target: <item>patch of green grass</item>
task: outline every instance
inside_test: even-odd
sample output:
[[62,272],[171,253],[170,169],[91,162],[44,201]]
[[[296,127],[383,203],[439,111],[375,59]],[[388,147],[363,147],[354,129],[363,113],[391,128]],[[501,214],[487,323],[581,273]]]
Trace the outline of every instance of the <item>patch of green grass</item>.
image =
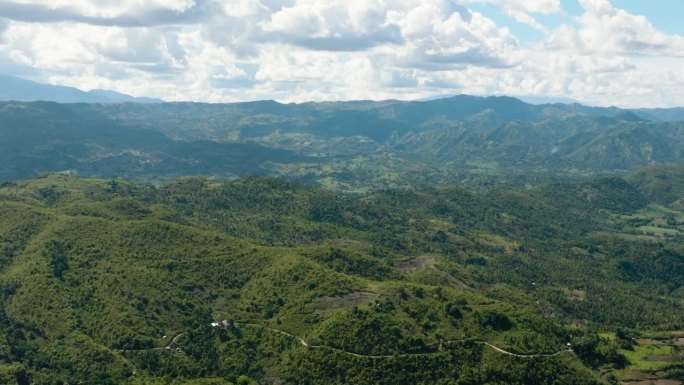
[[683,234],[681,230],[670,226],[673,222],[678,223],[684,219],[684,213],[672,209],[667,207],[655,204],[652,204],[647,207],[635,213],[629,214],[613,214],[611,217],[611,222],[617,229],[621,229],[620,237],[627,240],[660,240],[664,237],[670,237]]
[[680,233],[677,230],[673,229],[664,228],[653,226],[642,226],[637,229],[645,233],[652,233],[656,235],[664,236],[665,234],[676,235]]
[[602,333],[598,333],[599,337],[608,341],[613,341],[617,339],[615,333],[611,333],[606,332]]
[[684,336],[684,331],[642,331],[638,334],[643,338],[647,338],[660,340],[664,340],[680,336]]
[[668,356],[673,354],[673,347],[666,345],[636,345],[633,350],[620,350],[620,353],[626,357],[633,368],[643,371],[655,371],[662,370],[673,364],[673,362],[656,360],[660,356]]

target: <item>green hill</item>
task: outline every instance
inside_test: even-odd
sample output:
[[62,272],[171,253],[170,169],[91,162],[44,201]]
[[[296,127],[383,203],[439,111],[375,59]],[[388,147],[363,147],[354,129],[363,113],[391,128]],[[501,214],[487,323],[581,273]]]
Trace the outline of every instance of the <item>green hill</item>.
[[[579,183],[551,183],[524,190],[498,188],[475,193],[455,186],[414,190],[390,189],[359,195],[345,195],[284,180],[252,177],[219,183],[194,177],[155,187],[118,180],[86,180],[59,173],[23,182],[5,182],[0,189],[0,375],[4,383],[37,384],[73,383],[188,384],[251,383],[338,384],[602,384],[607,368],[625,366],[620,344],[630,341],[600,337],[598,332],[684,330],[684,266],[682,194],[677,181],[677,169],[651,169],[623,178],[608,178]],[[656,190],[669,191],[668,199],[658,200]]]

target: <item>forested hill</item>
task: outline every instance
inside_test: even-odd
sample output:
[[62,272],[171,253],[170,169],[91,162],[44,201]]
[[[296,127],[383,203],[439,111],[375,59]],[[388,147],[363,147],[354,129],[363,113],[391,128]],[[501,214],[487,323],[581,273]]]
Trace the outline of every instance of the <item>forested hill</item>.
[[107,384],[223,384],[227,383],[364,384],[603,384],[617,381],[621,373],[645,373],[656,364],[659,376],[683,379],[676,346],[649,359],[636,337],[684,330],[684,200],[682,167],[645,169],[622,178],[599,178],[581,182],[555,182],[524,189],[499,188],[476,192],[457,187],[382,190],[352,196],[279,179],[251,177],[221,183],[199,178],[184,179],[158,187],[117,180],[90,180],[57,173],[33,180],[3,183],[0,187],[0,383],[41,384],[92,382]]
[[26,179],[48,172],[72,170],[84,177],[124,178],[147,182],[199,175],[224,179],[248,175],[281,176],[338,190],[363,191],[388,187],[460,184],[475,187],[505,183],[522,185],[564,176],[578,178],[627,171],[646,166],[683,164],[684,160],[684,125],[677,110],[626,110],[558,104],[535,106],[507,97],[482,98],[462,95],[450,98],[423,102],[373,101],[285,104],[268,101],[232,104],[165,103],[159,104],[74,104],[0,102],[0,179]]

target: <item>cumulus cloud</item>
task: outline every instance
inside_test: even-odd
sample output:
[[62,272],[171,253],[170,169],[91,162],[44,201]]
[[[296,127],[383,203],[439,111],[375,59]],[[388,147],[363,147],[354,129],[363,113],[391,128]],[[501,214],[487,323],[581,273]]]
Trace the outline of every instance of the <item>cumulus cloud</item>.
[[106,39],[102,39],[94,44],[97,52],[110,59],[117,62],[140,63],[158,63],[166,61],[169,56],[166,41],[166,37],[151,30],[146,28],[137,28],[133,29],[121,29],[111,30]]
[[558,13],[562,11],[560,0],[465,0],[462,2],[466,4],[471,3],[477,3],[497,5],[503,7],[529,13],[545,14]]
[[84,1],[62,0],[11,0],[6,2],[23,5],[31,5],[44,6],[51,9],[71,8],[82,14],[93,16],[115,16],[144,8],[163,8],[181,11],[190,8],[194,5],[195,0],[119,0],[115,1],[107,0],[92,0]]
[[137,27],[177,24],[194,24],[210,18],[220,8],[214,0],[175,1],[165,2],[158,1],[144,2],[131,0],[118,2],[89,0],[81,2],[65,1],[48,2],[44,1],[30,1],[26,2],[12,1],[0,2],[0,16],[18,21],[40,23],[73,22],[104,26],[114,26]]
[[[521,11],[529,13],[543,14],[560,13],[562,10],[560,0],[480,0],[479,1],[489,3],[500,5]],[[471,1],[477,1],[479,0],[470,0]]]
[[407,43],[397,57],[404,67],[444,70],[465,65],[472,65],[492,67],[505,67],[511,65],[512,54],[517,48],[517,41],[507,28],[498,28],[494,22],[478,13],[472,13],[462,7],[453,5],[448,6],[443,2],[429,2],[403,11],[396,11],[390,14],[390,20],[400,26]]
[[287,42],[310,49],[337,51],[353,51],[362,50],[382,44],[399,44],[403,42],[400,29],[395,25],[387,22],[388,9],[382,0],[335,0],[323,2],[310,0],[297,0],[294,4],[283,8],[273,13],[268,21],[261,23],[262,30],[273,40],[278,40]]
[[533,14],[547,14],[560,13],[562,10],[560,0],[466,0],[466,3],[481,3],[497,5],[501,7],[508,16],[521,23],[526,24],[542,32],[546,32],[546,28],[537,21]]
[[547,39],[547,47],[555,49],[563,49],[576,51],[585,54],[654,55],[677,56],[684,56],[684,37],[677,35],[669,35],[655,28],[646,17],[639,15],[633,15],[621,9],[613,7],[609,0],[579,0],[585,11],[583,15],[578,18],[579,28],[564,25],[555,30]]
[[[272,0],[11,0],[0,2],[0,72],[21,75],[37,80],[86,88],[105,88],[140,96],[144,95],[172,100],[233,101],[263,99],[300,102],[310,100],[413,98],[452,93],[566,96],[598,104],[664,104],[681,94],[683,37],[661,32],[645,18],[614,7],[608,0],[579,0],[585,12],[573,21],[547,30],[537,21],[540,15],[563,14],[560,0]],[[486,3],[500,8],[509,17],[538,29],[545,36],[538,41],[521,41],[507,28],[496,24],[487,14],[469,9],[473,3]]]

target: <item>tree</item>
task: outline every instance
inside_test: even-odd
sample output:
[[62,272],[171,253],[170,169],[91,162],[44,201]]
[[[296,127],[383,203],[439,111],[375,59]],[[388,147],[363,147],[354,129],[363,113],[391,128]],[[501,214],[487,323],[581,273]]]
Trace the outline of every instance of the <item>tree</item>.
[[50,240],[46,247],[45,254],[48,259],[52,272],[53,276],[61,279],[64,273],[69,269],[68,258],[66,254],[67,248],[62,242],[54,240]]

